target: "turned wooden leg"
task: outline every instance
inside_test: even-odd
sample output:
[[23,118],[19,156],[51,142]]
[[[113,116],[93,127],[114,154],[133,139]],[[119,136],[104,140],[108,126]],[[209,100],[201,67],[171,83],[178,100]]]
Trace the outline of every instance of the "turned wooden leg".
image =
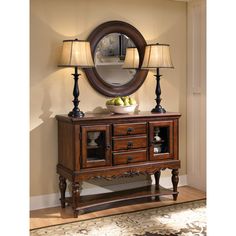
[[172,172],[172,180],[173,188],[173,192],[177,192],[173,194],[173,199],[176,200],[177,200],[178,193],[177,191],[177,187],[179,180],[179,175],[178,177],[179,172],[178,169],[173,169]]
[[[154,173],[155,181],[156,189],[158,189],[159,191],[160,187],[159,183],[161,172],[162,171],[158,171]],[[161,199],[159,198],[161,197],[157,196],[154,198],[159,201]]]
[[60,202],[61,200],[61,207],[64,208],[65,208],[65,193],[67,185],[66,180],[63,176],[60,175],[59,178],[59,187],[61,195]]
[[78,203],[80,199],[80,194],[81,186],[79,182],[73,182],[72,185],[72,208],[74,213],[74,217],[77,218],[78,216],[79,210],[77,210]]

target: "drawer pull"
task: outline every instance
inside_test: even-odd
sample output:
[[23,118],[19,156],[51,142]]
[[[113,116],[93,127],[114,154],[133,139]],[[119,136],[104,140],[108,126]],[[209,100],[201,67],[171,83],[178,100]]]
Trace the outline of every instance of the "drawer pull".
[[129,141],[127,143],[127,147],[128,149],[132,148],[133,144],[133,142]]
[[129,127],[128,126],[127,131],[128,134],[134,130],[132,127]]
[[125,151],[117,153],[113,153],[113,164],[116,165],[129,164],[134,163],[143,162],[147,160],[147,149],[142,149],[144,150],[135,151],[131,150],[129,151]]
[[128,156],[127,159],[127,163],[128,163],[133,160],[133,157],[132,156]]

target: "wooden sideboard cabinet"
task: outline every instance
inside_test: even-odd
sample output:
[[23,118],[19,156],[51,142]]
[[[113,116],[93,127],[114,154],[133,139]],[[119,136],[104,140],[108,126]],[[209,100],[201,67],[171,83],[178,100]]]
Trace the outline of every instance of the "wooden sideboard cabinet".
[[[58,159],[57,172],[59,175],[59,187],[61,195],[60,199],[62,209],[67,204],[72,206],[75,218],[77,217],[81,210],[94,206],[110,203],[141,198],[154,197],[158,201],[160,195],[173,195],[173,199],[176,200],[178,195],[177,187],[178,183],[178,170],[180,167],[180,161],[178,158],[178,124],[180,113],[168,113],[160,114],[148,112],[140,112],[133,114],[125,115],[103,114],[87,114],[82,118],[72,118],[65,115],[57,115],[58,125]],[[154,175],[156,183],[153,185],[123,191],[85,196],[80,195],[81,186],[83,181],[92,179],[103,178],[109,180],[114,178],[134,176],[143,174]],[[172,178],[173,190],[164,189],[159,186],[160,172],[167,168],[172,169]],[[71,181],[72,190],[71,197],[65,197],[65,193],[67,186],[66,180]]]

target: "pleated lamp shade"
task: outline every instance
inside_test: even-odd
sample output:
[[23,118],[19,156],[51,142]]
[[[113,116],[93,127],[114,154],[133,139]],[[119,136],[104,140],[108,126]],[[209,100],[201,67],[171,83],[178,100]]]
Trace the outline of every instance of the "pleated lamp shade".
[[150,44],[152,45],[147,45],[145,49],[145,53],[142,65],[142,68],[173,68],[173,66],[170,54],[170,48],[168,44]]
[[86,41],[81,41],[77,39],[73,40],[64,40],[63,43],[62,52],[59,64],[59,66],[64,67],[72,67],[89,68],[94,66],[94,62],[93,61],[91,52],[90,43]]
[[126,54],[124,63],[122,67],[124,69],[134,69],[139,67],[139,54],[137,48],[133,47],[129,47],[131,48],[126,48]]

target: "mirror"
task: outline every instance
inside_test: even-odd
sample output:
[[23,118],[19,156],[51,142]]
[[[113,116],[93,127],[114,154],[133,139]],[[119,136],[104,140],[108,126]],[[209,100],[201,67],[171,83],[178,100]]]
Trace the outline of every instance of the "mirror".
[[136,71],[135,69],[123,69],[122,66],[123,66],[126,53],[126,47],[135,47],[133,41],[127,36],[123,34],[119,33],[112,33],[103,37],[99,42],[95,49],[94,58],[94,63],[97,71],[100,77],[107,83],[114,86],[120,86],[124,85],[132,80]]
[[139,69],[126,69],[122,68],[124,62],[126,50],[127,47],[136,47],[139,54],[139,59],[140,67],[144,54],[146,43],[140,32],[134,27],[126,22],[118,21],[109,21],[98,26],[90,35],[87,40],[90,42],[95,68],[85,69],[84,70],[89,81],[93,88],[102,94],[110,97],[130,95],[140,87],[146,78],[148,71]]

